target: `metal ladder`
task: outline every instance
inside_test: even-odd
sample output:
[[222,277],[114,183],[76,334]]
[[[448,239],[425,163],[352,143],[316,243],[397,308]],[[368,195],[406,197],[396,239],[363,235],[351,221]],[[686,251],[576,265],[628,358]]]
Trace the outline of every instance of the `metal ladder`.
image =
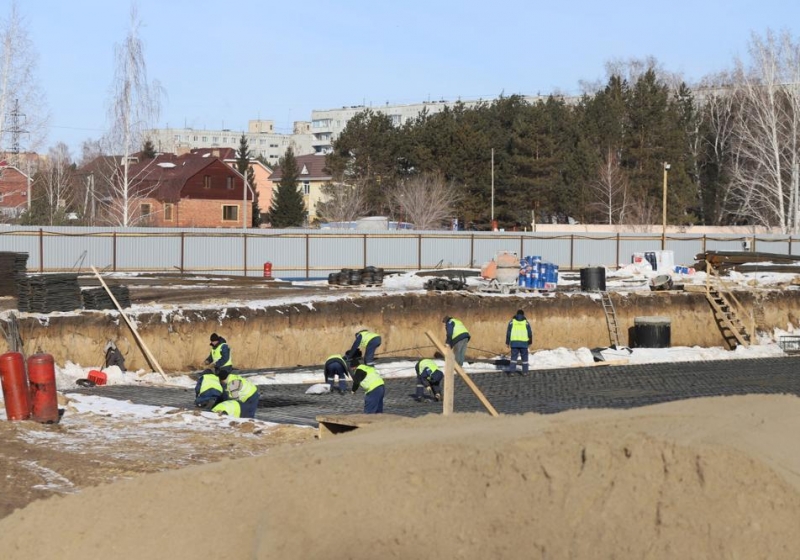
[[611,346],[620,347],[620,337],[615,308],[608,292],[606,291],[601,291],[601,300],[608,328]]
[[717,271],[707,263],[706,297],[711,305],[714,312],[714,318],[725,341],[731,349],[735,349],[737,345],[749,346],[752,338],[746,326],[738,315],[747,313],[732,292],[727,291],[724,283],[719,276]]

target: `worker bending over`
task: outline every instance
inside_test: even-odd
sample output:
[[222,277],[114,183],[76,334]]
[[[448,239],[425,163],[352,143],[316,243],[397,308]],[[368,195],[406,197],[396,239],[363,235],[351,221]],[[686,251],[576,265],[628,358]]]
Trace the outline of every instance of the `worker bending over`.
[[357,331],[353,344],[350,349],[344,356],[349,359],[356,357],[356,351],[360,350],[364,357],[364,364],[374,366],[374,356],[375,352],[382,342],[380,335],[365,329]]
[[384,381],[373,366],[365,364],[359,365],[356,361],[356,367],[352,374],[353,385],[352,386],[352,393],[355,393],[360,386],[365,391],[364,408],[364,414],[375,414],[383,412],[383,408],[385,392],[385,386]]
[[334,392],[334,382],[338,376],[338,393],[344,395],[347,390],[347,386],[346,377],[349,373],[348,363],[343,356],[338,354],[328,357],[324,365],[324,371],[325,381],[329,386],[331,394]]
[[442,383],[444,374],[434,360],[430,359],[423,359],[416,362],[415,369],[417,380],[415,399],[418,403],[423,401],[425,392],[431,393],[435,401],[441,400],[442,388]]

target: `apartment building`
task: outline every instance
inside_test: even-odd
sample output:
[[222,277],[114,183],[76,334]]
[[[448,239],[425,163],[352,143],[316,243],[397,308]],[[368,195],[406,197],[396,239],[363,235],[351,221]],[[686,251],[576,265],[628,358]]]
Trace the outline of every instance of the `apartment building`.
[[[465,100],[447,101],[442,99],[438,101],[424,101],[420,103],[370,106],[358,105],[333,109],[312,111],[311,131],[313,135],[312,145],[314,153],[327,153],[331,151],[333,142],[343,130],[349,120],[359,113],[369,109],[374,112],[388,115],[395,126],[400,126],[411,120],[417,118],[425,109],[429,115],[443,111],[447,107],[451,108],[460,102],[467,108],[473,107],[482,102],[489,102],[493,100]],[[534,103],[540,100],[545,100],[547,96],[524,96],[524,100],[530,103]]]
[[[313,152],[312,143],[311,123],[302,121],[294,122],[292,134],[284,134],[274,131],[274,120],[250,120],[245,135],[253,157],[263,156],[273,167],[285,153],[288,147],[292,147],[295,154],[308,154]],[[201,148],[231,148],[237,151],[243,132],[230,129],[163,128],[150,130],[148,134],[159,153],[174,153],[180,155]]]

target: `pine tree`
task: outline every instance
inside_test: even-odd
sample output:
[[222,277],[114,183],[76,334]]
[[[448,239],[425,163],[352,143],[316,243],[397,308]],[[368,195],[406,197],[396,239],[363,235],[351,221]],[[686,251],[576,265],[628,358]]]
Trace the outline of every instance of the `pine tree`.
[[281,178],[273,198],[269,216],[272,227],[278,228],[303,226],[306,215],[306,209],[302,193],[298,190],[299,180],[299,169],[292,148],[289,147],[280,162]]
[[247,182],[253,193],[253,199],[251,215],[252,215],[251,227],[256,228],[260,227],[262,222],[261,217],[261,209],[259,205],[259,199],[258,192],[256,188],[255,174],[250,163],[250,155],[249,144],[245,135],[241,135],[239,148],[237,154],[236,167],[238,172],[247,178]]
[[147,139],[144,143],[142,149],[142,155],[144,159],[152,159],[156,158],[157,154],[155,147],[151,139]]

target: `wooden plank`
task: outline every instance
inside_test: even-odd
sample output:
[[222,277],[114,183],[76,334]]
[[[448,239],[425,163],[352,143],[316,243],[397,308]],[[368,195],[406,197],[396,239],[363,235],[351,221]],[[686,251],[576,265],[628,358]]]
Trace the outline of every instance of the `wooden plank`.
[[143,352],[149,364],[160,373],[164,381],[169,382],[159,363],[152,354],[149,349],[140,336],[137,330],[128,318],[117,300],[102,278],[97,270],[94,266],[89,266],[93,271],[113,302],[134,336]]
[[[495,417],[499,415],[496,410],[480,390],[469,377],[459,364],[454,363],[454,369],[478,398],[490,414]],[[443,356],[447,356],[448,352],[452,355],[452,350],[447,347],[434,336],[430,331],[426,331],[426,335]]]
[[444,384],[443,395],[443,415],[451,415],[454,410],[454,378],[455,358],[451,348],[446,348],[445,359]]

